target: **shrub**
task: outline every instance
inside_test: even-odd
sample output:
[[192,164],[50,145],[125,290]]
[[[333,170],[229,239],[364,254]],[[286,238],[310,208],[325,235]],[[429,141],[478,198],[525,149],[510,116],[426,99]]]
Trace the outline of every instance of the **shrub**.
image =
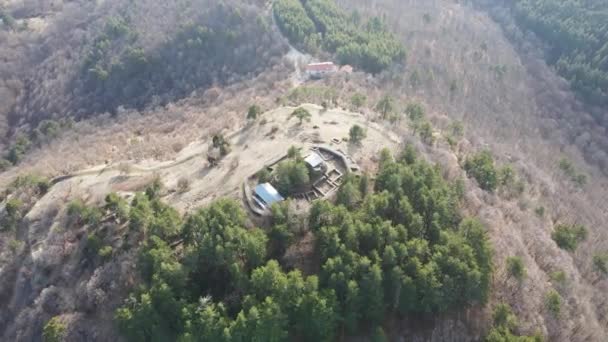
[[229,154],[231,152],[231,148],[230,145],[226,144],[222,144],[219,148],[220,154],[221,156],[225,156]]
[[291,146],[288,150],[287,155],[288,158],[293,159],[300,159],[301,157],[301,153],[299,148],[295,146]]
[[376,105],[375,110],[381,113],[382,117],[384,119],[388,118],[389,114],[393,113],[395,110],[396,105],[395,102],[394,98],[388,95],[384,95],[379,101]]
[[424,142],[429,145],[433,145],[435,138],[433,135],[433,129],[431,125],[428,121],[424,121],[419,127],[419,134],[423,142]]
[[98,208],[89,207],[80,200],[72,200],[68,205],[67,213],[72,224],[82,224],[95,225],[101,221],[102,215]]
[[23,207],[23,203],[20,199],[16,198],[12,198],[6,202],[5,206],[5,210],[9,219],[13,220],[17,220],[21,218],[21,211]]
[[608,253],[603,253],[605,254],[595,254],[593,257],[593,265],[595,270],[600,273],[604,275],[608,275]]
[[565,272],[561,270],[556,270],[558,271],[551,272],[549,276],[552,281],[553,282],[560,285],[564,285],[565,284],[567,279],[566,274]]
[[352,104],[354,108],[358,109],[365,105],[367,98],[366,96],[360,93],[355,93],[351,98],[351,104]]
[[556,228],[552,235],[553,240],[555,241],[560,248],[573,252],[577,248],[578,244],[586,239],[587,235],[587,231],[585,227],[581,225],[575,225],[560,224]]
[[183,143],[179,142],[176,142],[172,144],[172,150],[176,153],[178,153],[183,150],[184,146]]
[[573,182],[578,186],[581,187],[585,186],[587,182],[587,176],[584,174],[578,173],[573,163],[567,158],[563,157],[559,161],[558,165],[561,171]]
[[65,339],[66,330],[67,330],[65,325],[58,316],[55,316],[46,323],[43,329],[43,338],[45,342],[61,342]]
[[6,171],[8,169],[12,166],[12,163],[6,159],[2,158],[0,158],[0,172]]
[[17,26],[17,23],[13,16],[9,13],[7,13],[4,9],[0,9],[0,19],[4,25],[10,29],[10,30],[14,30]]
[[420,121],[424,118],[425,114],[425,111],[423,106],[417,103],[411,103],[409,104],[408,104],[405,111],[405,112],[411,122],[416,123]]
[[495,308],[493,314],[493,321],[495,327],[504,327],[513,330],[517,328],[518,324],[517,319],[513,313],[509,305],[504,303],[499,303]]
[[34,131],[33,136],[35,141],[39,143],[48,142],[53,139],[60,135],[61,126],[59,122],[52,120],[42,120]]
[[356,124],[351,127],[351,128],[349,132],[349,139],[351,143],[359,145],[363,139],[365,139],[366,135],[366,131],[360,126]]
[[507,269],[509,274],[513,277],[520,281],[526,276],[526,271],[525,266],[521,257],[511,257],[507,258]]
[[17,239],[12,239],[8,244],[8,246],[11,252],[14,254],[18,253],[25,244],[23,241],[15,240]]
[[419,72],[416,70],[414,70],[411,74],[409,80],[409,82],[412,88],[417,88],[421,83],[421,78]]
[[458,82],[455,80],[454,80],[450,83],[450,87],[449,88],[451,93],[453,93],[457,91],[458,89]]
[[129,227],[133,230],[139,232],[146,232],[150,223],[153,219],[153,210],[149,198],[141,193],[137,193],[131,203],[131,207],[129,211]]
[[179,193],[183,193],[187,192],[190,188],[190,182],[187,178],[183,177],[179,179],[177,185],[177,189]]
[[31,142],[26,136],[20,135],[16,139],[14,144],[10,147],[9,152],[7,158],[11,163],[16,164],[21,160],[25,153],[29,150],[31,146]]
[[564,158],[561,158],[558,164],[559,168],[568,176],[570,177],[574,177],[576,175],[576,171],[574,166],[572,162],[568,159],[566,157],[562,157]]
[[265,169],[262,169],[256,173],[256,176],[258,180],[258,183],[266,183],[271,181],[272,180],[272,176],[268,169],[267,168],[263,168]]
[[93,259],[100,254],[99,253],[99,252],[102,247],[102,239],[95,233],[91,234],[89,234],[87,238],[85,250],[85,254],[88,258],[92,260]]
[[464,126],[462,122],[458,121],[453,121],[449,126],[448,131],[449,129],[449,134],[453,137],[458,138],[462,137],[464,133]]
[[495,169],[493,157],[489,151],[482,151],[468,158],[467,159],[464,165],[465,170],[469,176],[475,178],[479,184],[481,188],[487,191],[494,191],[498,184],[498,178],[496,169]]
[[503,186],[509,186],[514,183],[515,179],[515,173],[513,169],[510,165],[506,165],[502,167],[501,167],[498,172],[498,180],[500,185]]
[[152,214],[148,229],[150,235],[155,235],[166,241],[173,239],[179,234],[181,227],[181,217],[178,212],[174,208],[163,203],[160,200],[156,199],[151,202]]
[[502,303],[496,306],[493,313],[493,324],[492,328],[486,337],[484,342],[541,342],[545,339],[538,333],[532,336],[521,336],[514,333],[518,328],[519,323],[516,316],[512,312],[511,308],[508,304]]
[[539,217],[544,217],[545,211],[545,210],[544,206],[538,206],[535,210],[535,214]]
[[125,199],[124,199],[114,192],[107,195],[105,199],[105,204],[104,208],[112,213],[116,218],[119,222],[124,222],[128,220],[128,204]]
[[36,184],[36,186],[40,194],[43,195],[47,193],[51,186],[50,182],[48,179],[44,178],[38,178]]
[[559,316],[561,309],[562,298],[559,294],[558,292],[553,289],[551,289],[545,296],[545,306],[550,313],[555,317]]
[[86,215],[83,213],[85,213],[87,209],[86,205],[80,200],[72,200],[68,205],[68,215],[78,217],[79,219]]
[[262,112],[260,107],[257,105],[251,105],[248,110],[247,117],[247,119],[251,120],[255,120]]
[[113,251],[113,247],[108,245],[107,245],[98,250],[98,254],[104,262],[107,261],[111,258]]
[[584,174],[578,174],[572,179],[575,184],[580,187],[584,187],[587,183],[587,176]]
[[525,184],[523,181],[516,178],[516,174],[511,165],[504,165],[497,171],[497,175],[498,183],[502,190],[505,195],[509,197],[521,195],[525,190]]
[[423,16],[423,21],[427,24],[431,22],[431,17],[429,13],[424,13]]
[[149,200],[152,200],[160,197],[162,190],[164,186],[159,176],[156,176],[150,184],[146,187],[145,192],[145,193]]
[[218,148],[222,145],[226,143],[226,141],[223,135],[224,134],[217,134],[212,137],[212,144],[214,148]]
[[32,174],[25,174],[27,175],[18,176],[11,184],[11,188],[16,191],[17,189],[22,190],[31,189],[37,191],[39,195],[43,195],[47,192],[51,185],[48,179]]
[[309,111],[304,108],[300,107],[299,107],[292,112],[291,117],[296,117],[299,121],[300,126],[303,122],[304,121],[310,121],[311,119],[311,115]]
[[321,104],[323,111],[324,112],[325,112],[329,109],[329,105],[328,101],[324,100],[324,102],[323,100]]

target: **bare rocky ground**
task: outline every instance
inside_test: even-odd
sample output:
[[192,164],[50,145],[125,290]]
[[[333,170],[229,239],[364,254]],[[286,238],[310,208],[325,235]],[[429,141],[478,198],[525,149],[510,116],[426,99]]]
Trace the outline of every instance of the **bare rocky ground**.
[[[307,104],[302,106],[312,114],[311,120],[300,123],[291,114],[296,107],[281,107],[263,114],[259,120],[247,122],[245,126],[235,131],[222,132],[231,145],[231,152],[216,166],[209,165],[207,158],[210,142],[209,138],[193,142],[184,148],[173,160],[162,162],[151,160],[136,162],[123,161],[111,164],[104,164],[73,173],[71,177],[54,185],[29,213],[31,220],[39,216],[41,210],[58,201],[81,199],[92,204],[100,204],[108,193],[113,191],[127,195],[139,190],[153,179],[158,178],[169,191],[163,199],[185,213],[204,206],[214,199],[228,196],[237,198],[244,179],[254,174],[269,162],[283,156],[290,146],[301,147],[305,151],[316,144],[332,144],[336,149],[340,149],[369,168],[374,167],[370,160],[375,157],[383,147],[394,148],[401,142],[397,136],[376,123],[368,121],[363,115],[337,109],[323,110],[320,106]],[[355,123],[367,129],[367,137],[361,146],[354,146],[341,140],[348,137],[349,130]],[[183,178],[189,180],[189,189],[185,191],[178,191],[178,181]],[[337,138],[339,145],[331,141]]]

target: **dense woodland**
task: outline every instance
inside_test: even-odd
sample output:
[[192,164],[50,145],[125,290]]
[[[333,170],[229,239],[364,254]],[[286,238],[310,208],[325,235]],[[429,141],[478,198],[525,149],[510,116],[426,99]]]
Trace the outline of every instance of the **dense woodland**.
[[[546,56],[549,63],[555,66],[558,72],[564,77],[569,80],[573,88],[584,100],[593,105],[604,106],[608,105],[608,24],[608,12],[606,1],[573,0],[569,1],[555,0],[517,0],[511,4],[517,20],[523,26],[531,30],[550,46]],[[596,117],[604,126],[608,126],[608,117]]]
[[[122,333],[132,341],[180,340],[185,341],[281,341],[293,338],[304,341],[332,341],[340,336],[372,333],[383,335],[381,325],[390,316],[443,312],[485,303],[488,298],[492,266],[492,251],[482,225],[474,219],[460,217],[458,200],[462,194],[462,183],[447,183],[441,176],[439,169],[417,158],[416,153],[410,147],[396,161],[386,149],[381,155],[380,170],[372,190],[368,177],[349,177],[340,190],[337,205],[322,200],[313,204],[306,224],[292,213],[288,201],[273,207],[273,224],[268,228],[247,228],[246,214],[233,200],[220,200],[186,218],[183,225],[171,209],[159,202],[153,189],[137,196],[126,216],[133,233],[145,235],[145,243],[140,255],[139,266],[144,282],[116,313],[116,320]],[[311,275],[285,264],[283,254],[306,234],[313,234],[318,264]],[[122,213],[125,204],[108,206]],[[184,244],[177,249],[171,248],[180,237]]]
[[269,55],[280,53],[269,38],[270,25],[264,19],[251,12],[241,11],[234,7],[220,4],[211,8],[196,20],[184,23],[175,35],[154,51],[147,51],[138,45],[138,33],[130,29],[128,17],[114,17],[107,22],[103,32],[92,44],[83,63],[82,72],[76,82],[84,82],[82,98],[88,102],[93,99],[93,111],[113,111],[119,106],[134,107],[140,109],[149,104],[163,104],[186,96],[196,89],[233,82],[242,77],[247,77],[261,71],[270,61]]
[[274,2],[274,14],[279,27],[294,45],[314,54],[320,50],[335,54],[340,64],[350,64],[371,73],[377,73],[389,67],[392,63],[403,61],[405,54],[404,48],[388,30],[382,20],[378,16],[365,21],[359,13],[354,12],[349,16],[336,6],[333,0],[279,0]]

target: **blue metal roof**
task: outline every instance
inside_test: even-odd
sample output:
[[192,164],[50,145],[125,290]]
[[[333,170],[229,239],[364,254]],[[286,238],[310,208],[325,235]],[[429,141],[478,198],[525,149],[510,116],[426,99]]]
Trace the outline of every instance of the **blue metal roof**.
[[267,183],[257,185],[255,189],[255,193],[266,205],[270,206],[277,202],[283,201],[284,199],[272,185]]

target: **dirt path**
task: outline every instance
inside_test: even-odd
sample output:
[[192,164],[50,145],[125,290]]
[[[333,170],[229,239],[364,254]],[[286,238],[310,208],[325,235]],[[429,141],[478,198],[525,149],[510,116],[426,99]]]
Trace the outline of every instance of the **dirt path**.
[[[309,54],[304,53],[300,51],[291,44],[287,38],[288,37],[282,36],[285,40],[289,47],[289,51],[286,55],[285,58],[293,63],[295,70],[291,78],[292,80],[292,85],[294,88],[299,86],[305,82],[307,78],[303,71],[304,66],[312,61],[313,57]],[[276,19],[272,12],[272,2],[269,2],[267,9],[267,14],[271,16],[273,25],[278,30],[276,31],[281,32],[276,21]]]

